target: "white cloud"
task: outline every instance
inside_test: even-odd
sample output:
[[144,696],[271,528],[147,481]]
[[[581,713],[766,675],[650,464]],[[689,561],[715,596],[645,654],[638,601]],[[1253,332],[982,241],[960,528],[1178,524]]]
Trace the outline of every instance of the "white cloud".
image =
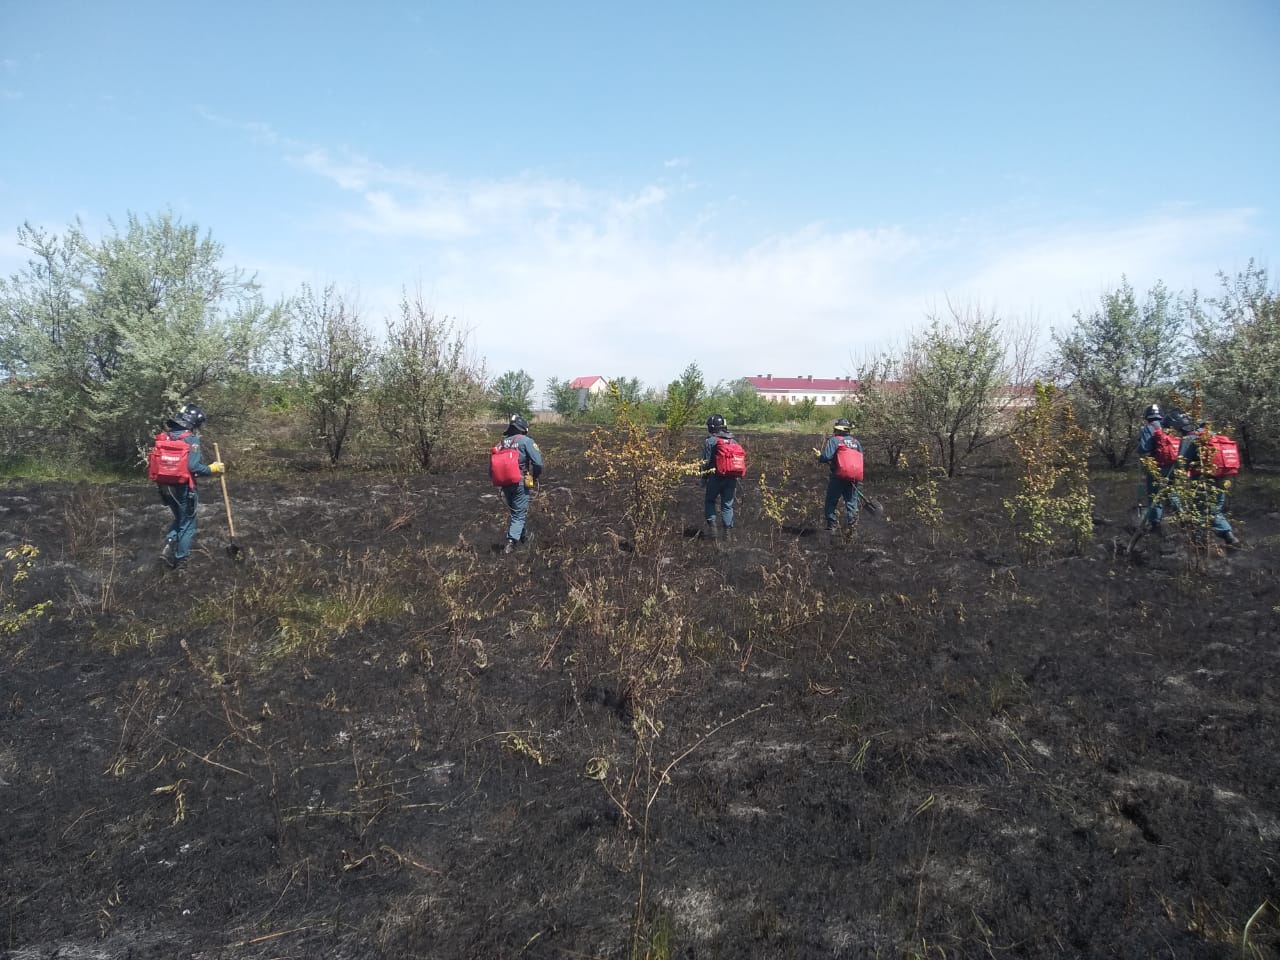
[[983,242],[980,261],[972,265],[969,276],[956,292],[971,296],[982,294],[985,301],[998,294],[1005,308],[1035,305],[1059,330],[1070,324],[1072,314],[1096,307],[1102,294],[1117,287],[1124,275],[1140,294],[1160,279],[1175,291],[1196,288],[1204,292],[1216,287],[1216,275],[1219,270],[1232,273],[1244,266],[1245,251],[1256,237],[1256,210],[1201,210],[1177,208],[1155,212],[1136,221],[1052,226],[1034,233],[1027,231],[988,238]]
[[462,237],[474,232],[462,211],[435,204],[406,206],[384,191],[369,191],[363,194],[365,205],[363,210],[349,215],[347,221],[351,226],[369,233],[388,238],[418,237],[442,240]]
[[328,151],[312,148],[296,159],[298,164],[316,174],[332,181],[344,190],[357,191],[366,191],[370,177],[370,165],[358,159],[346,162],[337,162],[330,155]]
[[694,360],[712,381],[762,372],[836,376],[847,372],[849,352],[858,342],[885,342],[921,313],[918,299],[896,282],[923,241],[898,230],[832,232],[813,227],[769,239],[738,253],[727,252],[697,233],[662,241],[626,219],[610,219],[603,210],[598,221],[562,229],[544,224],[535,242],[509,241],[485,248],[482,254],[453,258],[433,275],[438,301],[474,328],[478,350],[487,357],[492,373],[523,366],[539,379],[590,373],[637,375],[649,385],[661,385]]
[[[1257,214],[1248,210],[1215,211],[1173,206],[1130,221],[1045,223],[1031,230],[971,222],[917,230],[822,224],[799,225],[751,238],[739,236],[716,202],[700,201],[707,188],[661,182],[635,185],[620,194],[526,172],[488,181],[464,181],[278,139],[295,163],[334,186],[329,221],[348,241],[353,233],[370,249],[385,250],[375,273],[333,279],[362,287],[368,316],[393,311],[401,288],[419,276],[439,310],[474,331],[475,346],[492,374],[523,367],[542,385],[549,376],[634,375],[657,387],[695,360],[711,382],[755,374],[835,376],[851,373],[855,358],[896,345],[945,301],[977,303],[1007,319],[1063,329],[1077,310],[1088,309],[1125,274],[1139,291],[1162,278],[1173,288],[1211,288],[1217,269],[1239,270],[1250,244],[1258,243]],[[750,198],[736,198],[730,208],[750,208]]]
[[713,380],[757,374],[836,376],[851,373],[852,358],[895,346],[945,300],[978,303],[1012,322],[1064,328],[1076,310],[1088,308],[1126,272],[1139,291],[1162,277],[1172,286],[1211,287],[1216,269],[1238,269],[1243,263],[1219,263],[1220,251],[1237,244],[1250,230],[1248,212],[1158,215],[1142,222],[1049,230],[1037,237],[1015,234],[987,236],[973,249],[958,249],[960,238],[943,234],[923,235],[901,230],[835,230],[816,226],[770,237],[741,252],[728,251],[694,235],[672,243],[656,242],[641,231],[598,229],[554,236],[555,242],[494,248],[438,274],[439,300],[475,325],[478,345],[494,372],[523,366],[540,379],[589,373],[636,375],[651,385],[666,383],[692,360]]
[[[345,191],[360,195],[362,203],[355,209],[345,208],[339,220],[367,234],[387,238],[416,237],[431,240],[451,240],[491,232],[501,235],[517,229],[527,230],[540,218],[581,213],[600,204],[581,185],[523,174],[500,180],[462,182],[409,169],[388,167],[357,154],[335,155],[326,149],[310,148],[294,158],[294,162]],[[651,190],[630,198],[618,198],[617,211],[626,214],[656,201]]]

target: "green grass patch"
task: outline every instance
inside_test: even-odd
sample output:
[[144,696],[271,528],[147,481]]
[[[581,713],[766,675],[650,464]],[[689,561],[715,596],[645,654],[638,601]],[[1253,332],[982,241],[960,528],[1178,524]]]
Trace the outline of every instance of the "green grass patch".
[[0,458],[0,480],[19,480],[102,483],[145,480],[146,474],[145,469],[41,457],[27,456]]
[[291,597],[289,603],[276,614],[276,628],[269,646],[264,652],[264,668],[301,656],[308,657],[327,655],[329,642],[351,631],[363,628],[367,623],[388,620],[406,611],[406,599],[378,591],[371,594],[357,596]]
[[149,652],[166,640],[166,636],[159,626],[135,621],[116,624],[94,632],[90,641],[91,646],[115,656],[139,648],[146,648]]
[[222,651],[229,664],[239,663],[254,671],[263,671],[293,659],[326,656],[330,642],[371,623],[391,621],[414,609],[408,596],[369,582],[336,584],[328,594],[314,595],[284,590],[248,589],[232,601],[222,597],[210,597],[197,601],[188,611],[183,628],[214,628],[223,636]]

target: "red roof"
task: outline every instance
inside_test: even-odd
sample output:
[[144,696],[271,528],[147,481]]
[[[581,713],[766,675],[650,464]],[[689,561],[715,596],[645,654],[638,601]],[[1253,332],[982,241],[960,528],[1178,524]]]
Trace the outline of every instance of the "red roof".
[[573,379],[570,385],[570,389],[588,389],[596,383],[606,379],[601,376],[584,376]]
[[858,385],[858,381],[850,377],[838,378],[793,377],[773,377],[771,374],[744,378],[755,388],[762,391],[795,392],[799,391],[810,392],[845,393],[854,391]]

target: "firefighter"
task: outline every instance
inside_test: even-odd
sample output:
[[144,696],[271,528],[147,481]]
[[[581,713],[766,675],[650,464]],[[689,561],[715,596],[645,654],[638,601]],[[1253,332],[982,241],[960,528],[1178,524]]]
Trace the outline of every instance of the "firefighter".
[[[1185,465],[1189,479],[1195,482],[1194,508],[1196,516],[1207,517],[1210,528],[1226,547],[1235,550],[1242,546],[1225,515],[1227,479],[1216,475],[1212,467],[1212,455],[1208,443],[1210,434],[1206,423],[1202,421],[1197,429],[1190,415],[1178,410],[1167,420],[1182,437],[1178,459]],[[1207,471],[1209,477],[1202,479],[1201,474]]]
[[180,480],[169,477],[156,480],[160,500],[169,507],[173,515],[173,521],[168,531],[160,557],[170,569],[181,570],[185,568],[194,543],[197,524],[196,518],[198,501],[197,478],[220,474],[225,471],[224,463],[218,461],[205,465],[201,451],[199,430],[208,418],[199,406],[189,403],[165,423],[166,429],[157,439],[164,438],[170,441],[179,441],[187,445],[185,469]]
[[509,511],[509,524],[503,554],[512,554],[517,544],[527,542],[528,536],[526,525],[530,493],[543,471],[543,459],[538,445],[529,435],[529,426],[525,418],[518,414],[512,414],[500,445],[518,450],[521,481],[500,487]]
[[[830,476],[827,486],[823,512],[826,530],[833,534],[837,528],[837,505],[840,500],[844,500],[845,516],[850,529],[857,521],[858,500],[861,495],[860,486],[863,474],[861,443],[851,435],[851,422],[842,416],[834,422],[832,434],[820,452],[816,450],[819,462],[831,464]],[[850,453],[841,453],[842,449]]]
[[1163,418],[1162,412],[1157,404],[1151,404],[1143,411],[1144,424],[1140,431],[1137,446],[1139,466],[1143,474],[1147,506],[1141,521],[1145,528],[1159,536],[1163,535],[1161,524],[1163,516],[1163,504],[1159,495],[1163,480],[1167,479],[1172,468],[1168,467],[1152,471],[1143,460],[1155,459],[1155,443],[1158,434],[1162,432]]
[[730,444],[740,452],[741,448],[733,434],[728,430],[725,418],[718,413],[708,417],[706,424],[708,435],[702,449],[702,471],[704,487],[704,509],[706,536],[715,540],[717,533],[717,499],[720,507],[719,512],[726,538],[731,536],[734,524],[734,508],[738,478],[742,474],[735,468],[730,468],[727,473],[717,465],[717,451],[722,443]]

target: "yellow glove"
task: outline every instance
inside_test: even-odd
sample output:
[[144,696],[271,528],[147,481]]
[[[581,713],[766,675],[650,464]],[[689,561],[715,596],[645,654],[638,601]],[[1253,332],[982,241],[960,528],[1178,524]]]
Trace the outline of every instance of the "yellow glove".
[[211,475],[219,475],[225,473],[225,466],[223,462],[219,461],[216,461],[208,465]]
[[814,455],[817,456],[821,456],[821,450],[816,447],[811,448]]
[[526,475],[524,479],[524,484],[526,488],[531,489],[535,486],[535,481],[532,475]]

